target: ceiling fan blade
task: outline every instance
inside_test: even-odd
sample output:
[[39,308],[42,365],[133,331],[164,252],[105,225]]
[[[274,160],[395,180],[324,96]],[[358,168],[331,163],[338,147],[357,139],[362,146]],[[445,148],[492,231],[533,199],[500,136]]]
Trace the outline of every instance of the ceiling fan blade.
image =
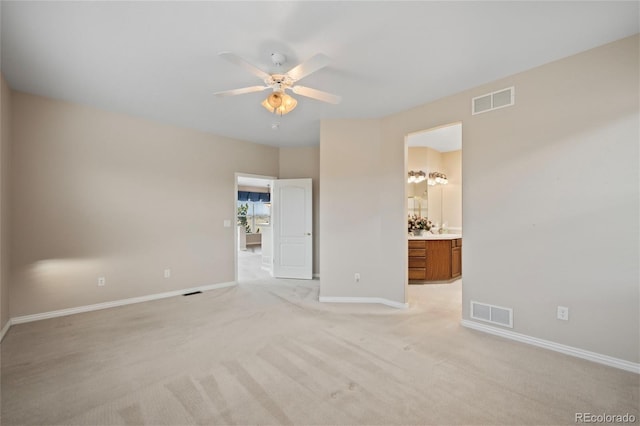
[[307,97],[319,100],[325,102],[333,104],[339,104],[342,98],[337,95],[303,86],[294,86],[290,89],[295,93]]
[[226,96],[231,96],[250,93],[257,92],[265,90],[269,88],[269,86],[252,86],[248,87],[219,92],[213,93],[217,96],[223,97]]
[[292,80],[297,81],[314,72],[328,65],[330,61],[326,55],[319,53],[293,68],[286,73]]
[[270,74],[260,69],[247,61],[241,57],[231,52],[222,52],[218,55],[230,62],[240,66],[244,68],[251,73],[263,80],[270,78]]

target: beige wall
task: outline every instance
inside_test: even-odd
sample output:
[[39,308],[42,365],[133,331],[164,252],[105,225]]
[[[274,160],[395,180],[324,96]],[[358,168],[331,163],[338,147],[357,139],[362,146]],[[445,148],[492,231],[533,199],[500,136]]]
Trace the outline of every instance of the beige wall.
[[[11,316],[19,316],[211,284],[234,281],[234,227],[223,228],[225,218],[235,222],[235,172],[275,176],[278,172],[278,149],[155,123],[144,120],[26,94],[13,92],[12,223],[11,250]],[[98,276],[106,276],[106,286],[97,287]],[[171,279],[162,278],[165,267],[172,270]]]
[[[463,221],[466,240],[463,255],[464,292],[463,299],[464,316],[468,317],[469,300],[478,300],[514,308],[514,331],[635,362],[640,362],[638,235],[638,193],[639,87],[638,40],[636,36],[541,67],[472,92],[474,96],[491,87],[498,89],[515,83],[516,107],[473,117],[464,127],[463,156]],[[556,320],[557,305],[570,307],[570,322]]]
[[9,179],[11,124],[11,91],[7,85],[2,75],[0,75],[0,330],[6,325],[10,318],[9,301],[9,278],[8,274],[9,266],[9,216],[8,212],[9,208]]
[[[638,35],[552,63],[374,122],[331,120],[322,123],[321,139],[322,204],[343,212],[341,216],[322,207],[322,273],[321,294],[328,290],[346,296],[362,295],[346,276],[331,277],[346,283],[336,290],[334,283],[324,281],[325,269],[344,275],[350,264],[361,267],[362,260],[383,261],[392,276],[376,281],[367,294],[387,293],[397,297],[406,286],[405,198],[397,199],[396,194],[405,195],[405,134],[457,121],[463,122],[462,183],[464,239],[463,260],[463,317],[468,320],[470,299],[514,309],[515,332],[635,362],[640,362],[639,269],[639,94]],[[474,116],[469,113],[472,97],[515,85],[516,106]],[[557,305],[570,307],[570,320],[566,322],[555,319]],[[367,197],[350,197],[354,184],[362,181],[378,183],[359,188]],[[361,226],[348,213],[367,210]],[[375,264],[362,270],[368,275],[377,273],[380,269]],[[362,243],[350,228],[368,234]],[[383,167],[377,153],[386,152]],[[404,253],[404,260],[395,260],[398,253]],[[382,227],[388,231],[379,236]]]
[[279,157],[279,179],[285,179],[308,178],[312,178],[313,206],[313,252],[313,274],[319,274],[320,268],[320,240],[319,225],[320,203],[320,153],[319,146],[314,146],[310,147],[297,147],[299,148],[286,147],[280,148]]
[[[322,262],[320,296],[328,298],[351,297],[363,297],[380,298],[399,303],[405,303],[406,259],[406,203],[404,166],[405,158],[404,144],[399,149],[382,141],[380,120],[326,120],[321,123],[320,166],[321,187],[320,226],[322,244],[320,250]],[[354,280],[354,273],[361,273],[360,283]]]

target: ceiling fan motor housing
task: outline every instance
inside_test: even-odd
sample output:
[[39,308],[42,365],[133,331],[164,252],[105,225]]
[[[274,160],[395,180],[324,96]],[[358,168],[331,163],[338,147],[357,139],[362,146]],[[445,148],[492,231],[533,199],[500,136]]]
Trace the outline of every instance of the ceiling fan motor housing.
[[285,74],[273,74],[264,80],[265,84],[270,87],[275,91],[281,91],[289,88],[294,84],[291,78]]

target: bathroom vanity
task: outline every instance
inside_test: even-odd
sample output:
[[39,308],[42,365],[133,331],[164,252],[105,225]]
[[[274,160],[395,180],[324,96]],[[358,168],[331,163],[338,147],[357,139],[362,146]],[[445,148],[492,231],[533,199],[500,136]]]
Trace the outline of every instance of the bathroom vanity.
[[462,238],[462,234],[427,234],[420,236],[408,236],[408,276],[410,284],[418,284],[422,282],[443,281],[448,281],[456,279],[461,276],[461,258]]

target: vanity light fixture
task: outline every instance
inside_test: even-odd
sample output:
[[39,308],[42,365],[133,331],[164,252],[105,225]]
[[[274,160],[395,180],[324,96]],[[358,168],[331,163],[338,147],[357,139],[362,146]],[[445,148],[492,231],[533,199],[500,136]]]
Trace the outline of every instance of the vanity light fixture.
[[408,173],[408,177],[407,182],[410,183],[419,183],[425,180],[426,178],[426,173],[423,171],[409,171]]
[[430,186],[434,186],[439,184],[444,185],[448,183],[448,179],[444,173],[436,172],[430,172],[428,177],[427,184]]

